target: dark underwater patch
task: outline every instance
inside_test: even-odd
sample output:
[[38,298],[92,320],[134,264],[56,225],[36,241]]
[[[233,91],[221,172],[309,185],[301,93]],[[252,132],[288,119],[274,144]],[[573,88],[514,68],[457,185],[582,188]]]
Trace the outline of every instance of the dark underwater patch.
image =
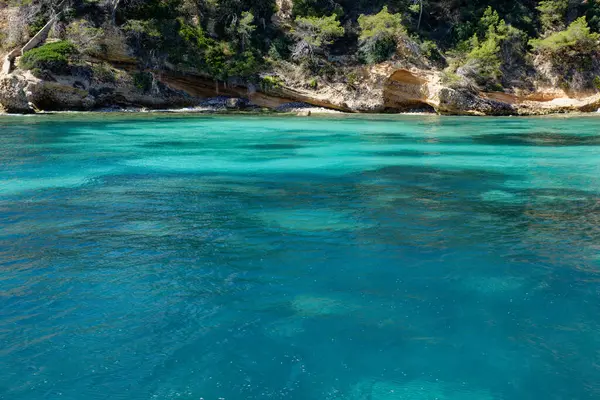
[[261,150],[294,150],[302,148],[303,146],[295,144],[279,143],[271,143],[267,144],[256,144],[244,146],[242,147],[248,149]]
[[148,148],[163,148],[167,147],[183,149],[186,148],[192,149],[193,148],[199,148],[203,145],[201,143],[185,141],[157,141],[155,142],[151,142],[140,145],[139,147]]
[[370,154],[377,156],[398,157],[434,157],[446,155],[457,156],[463,156],[467,157],[477,155],[480,153],[472,152],[445,152],[427,151],[405,150],[393,150],[389,151],[377,151]]
[[545,146],[555,147],[568,146],[596,146],[600,145],[600,136],[584,136],[572,134],[566,134],[548,131],[540,131],[538,132],[516,134],[505,134],[477,135],[473,137],[473,141],[479,144],[500,145]]

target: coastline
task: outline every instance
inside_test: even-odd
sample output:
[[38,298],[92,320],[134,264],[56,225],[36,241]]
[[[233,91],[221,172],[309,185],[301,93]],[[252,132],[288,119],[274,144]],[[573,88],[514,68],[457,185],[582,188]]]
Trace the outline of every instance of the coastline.
[[158,117],[162,116],[183,117],[205,116],[226,117],[273,117],[318,118],[371,119],[375,120],[411,117],[466,118],[484,119],[491,118],[497,119],[514,118],[518,119],[527,118],[600,118],[600,112],[559,112],[544,114],[525,115],[521,114],[509,115],[485,115],[445,114],[430,112],[406,112],[384,113],[355,113],[330,110],[318,107],[309,107],[301,109],[292,109],[288,111],[280,111],[268,109],[250,110],[229,110],[201,107],[192,107],[188,108],[156,109],[135,108],[117,109],[103,109],[84,111],[79,110],[53,111],[44,111],[33,113],[8,113],[0,112],[0,120],[4,118],[35,117],[46,117],[59,116],[66,117],[70,116],[74,117],[93,116],[104,117],[109,116],[138,117],[142,118],[154,116]]
[[[437,112],[424,108],[415,107],[415,109],[404,111],[392,110],[385,112],[345,111],[315,105],[303,102],[293,101],[281,104],[275,107],[266,107],[255,104],[243,98],[235,98],[221,96],[202,100],[195,106],[182,107],[178,106],[163,108],[165,107],[123,106],[117,104],[100,108],[87,110],[74,109],[70,110],[40,110],[32,107],[29,112],[0,112],[0,116],[64,115],[92,114],[153,115],[163,114],[184,115],[246,115],[310,117],[317,116],[353,116],[357,117],[374,116],[446,116],[451,117],[462,116],[485,117],[515,117],[586,116],[600,116],[600,108],[596,111],[585,111],[565,109],[555,109],[549,108],[541,112],[518,112],[501,114],[470,112]],[[234,106],[230,105],[233,100]]]
[[45,80],[36,77],[29,71],[16,70],[6,75],[0,74],[0,110],[10,113],[19,114],[47,113],[61,111],[144,113],[160,112],[165,113],[234,113],[241,112],[264,113],[288,113],[306,116],[321,114],[414,114],[492,116],[533,116],[561,114],[597,113],[600,107],[600,93],[569,93],[544,90],[526,95],[503,92],[479,92],[464,88],[455,88],[443,84],[439,73],[429,71],[400,69],[386,64],[388,68],[380,74],[373,74],[370,85],[359,92],[350,90],[347,86],[337,88],[327,87],[314,90],[292,86],[258,87],[248,84],[234,85],[218,84],[196,75],[182,76],[157,72],[157,89],[151,92],[139,89],[130,82],[110,84],[89,80],[85,85],[77,79],[83,78],[73,75],[56,75]]

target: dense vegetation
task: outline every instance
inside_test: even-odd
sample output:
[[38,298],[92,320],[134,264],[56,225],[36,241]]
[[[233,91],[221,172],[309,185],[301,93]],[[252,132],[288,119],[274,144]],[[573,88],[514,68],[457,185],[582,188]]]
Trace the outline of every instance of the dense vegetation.
[[356,68],[389,60],[399,65],[442,69],[447,83],[491,90],[520,87],[525,88],[544,82],[567,89],[591,89],[600,86],[600,64],[598,55],[600,36],[600,0],[390,0],[73,0],[59,4],[59,0],[4,0],[4,6],[18,6],[17,17],[25,24],[11,23],[3,29],[0,39],[3,49],[9,49],[24,41],[59,11],[64,11],[52,34],[60,42],[31,51],[21,62],[24,67],[42,69],[64,69],[75,49],[82,56],[113,60],[120,54],[134,55],[141,69],[175,68],[205,74],[216,79],[272,84],[278,80],[273,71],[282,66],[293,70],[311,86],[317,86],[317,81],[346,79],[351,84],[352,73],[340,77],[339,66]]

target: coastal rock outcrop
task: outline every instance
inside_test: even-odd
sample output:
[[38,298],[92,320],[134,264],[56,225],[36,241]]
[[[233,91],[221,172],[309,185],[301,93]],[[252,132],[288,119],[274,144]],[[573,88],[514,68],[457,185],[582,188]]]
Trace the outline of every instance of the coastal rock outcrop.
[[245,99],[233,97],[234,98],[231,98],[227,99],[225,105],[227,109],[234,110],[239,110],[244,108],[247,106],[247,102]]
[[84,73],[75,73],[71,75],[57,75],[47,74],[42,78],[34,76],[31,72],[18,69],[8,74],[0,74],[0,106],[5,112],[14,113],[31,113],[35,110],[56,111],[76,110],[81,111],[110,106],[164,108],[190,106],[198,103],[198,99],[182,91],[175,90],[157,80],[150,79],[147,87],[139,87],[131,76],[123,70],[110,71],[116,75],[108,80],[101,80]]
[[507,103],[486,98],[465,89],[454,89],[443,86],[436,95],[438,100],[434,107],[436,111],[442,114],[461,115],[494,115],[498,116],[505,115],[512,115],[517,113],[517,109],[511,105]]
[[90,110],[95,106],[96,102],[95,98],[87,90],[74,86],[72,86],[57,82],[50,82],[42,81],[32,86],[32,90],[29,94],[28,99],[32,105],[39,109],[48,110]]
[[54,81],[48,81],[37,78],[27,71],[26,73],[13,73],[6,75],[0,77],[0,104],[5,112],[16,113],[30,113],[36,110],[85,110],[92,109],[96,104],[96,100],[88,91],[78,87]]
[[34,111],[29,104],[28,94],[31,93],[30,87],[36,83],[28,80],[25,76],[21,75],[12,74],[0,76],[0,107],[4,112],[17,113],[30,113]]
[[481,92],[471,88],[454,88],[442,83],[441,74],[437,72],[418,70],[398,69],[392,73],[385,83],[383,91],[384,101],[387,110],[394,111],[403,111],[420,107],[429,107],[437,113],[452,115],[491,115],[495,116],[510,115],[542,115],[554,113],[577,112],[594,112],[600,107],[600,94],[594,93],[567,93],[550,88],[543,88],[526,93],[517,94],[502,92]]
[[417,74],[405,69],[399,69],[394,71],[388,76],[383,85],[383,101],[384,105],[387,110],[411,110],[417,108],[429,108],[433,110],[435,103],[431,98],[431,93],[436,91],[438,84],[435,75],[423,73]]

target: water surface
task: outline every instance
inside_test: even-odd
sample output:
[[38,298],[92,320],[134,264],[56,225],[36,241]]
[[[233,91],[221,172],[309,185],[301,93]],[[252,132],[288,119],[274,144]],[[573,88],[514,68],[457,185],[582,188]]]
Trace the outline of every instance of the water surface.
[[405,400],[600,399],[600,118],[446,118],[430,116],[351,118],[112,116],[0,117],[0,399],[168,399]]

